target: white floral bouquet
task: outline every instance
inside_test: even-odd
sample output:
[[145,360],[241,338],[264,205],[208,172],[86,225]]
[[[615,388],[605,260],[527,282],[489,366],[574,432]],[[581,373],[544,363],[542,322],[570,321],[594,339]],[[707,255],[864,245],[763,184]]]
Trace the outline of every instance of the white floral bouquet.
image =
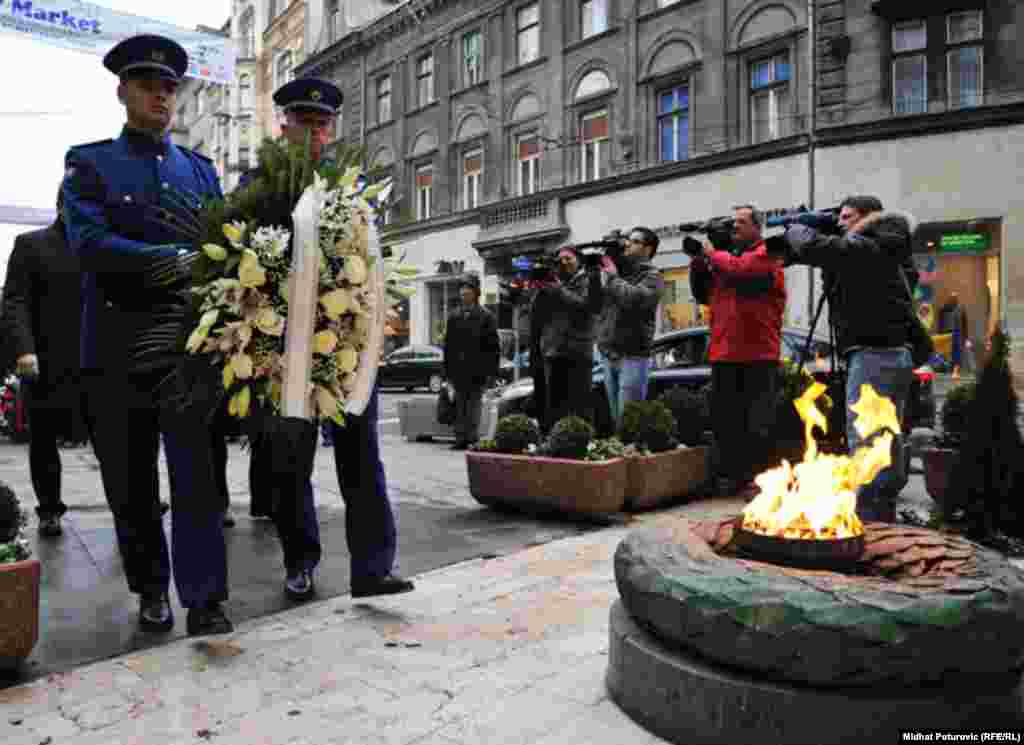
[[[222,224],[223,241],[203,243],[202,250],[212,278],[190,289],[198,303],[199,322],[191,331],[185,348],[190,354],[210,356],[212,364],[220,366],[223,386],[230,396],[228,410],[233,417],[246,418],[255,404],[261,409],[280,416],[284,375],[285,332],[289,313],[288,279],[292,264],[290,230],[278,225],[256,227],[255,222],[234,221]],[[376,256],[370,247],[370,229],[374,216],[373,204],[386,201],[391,181],[368,185],[357,168],[350,168],[333,181],[314,174],[314,184],[323,194],[318,236],[319,274],[310,389],[313,417],[343,423],[346,405],[357,388],[374,326],[386,313],[396,315],[394,306],[415,292],[408,282],[418,271],[397,261]]]

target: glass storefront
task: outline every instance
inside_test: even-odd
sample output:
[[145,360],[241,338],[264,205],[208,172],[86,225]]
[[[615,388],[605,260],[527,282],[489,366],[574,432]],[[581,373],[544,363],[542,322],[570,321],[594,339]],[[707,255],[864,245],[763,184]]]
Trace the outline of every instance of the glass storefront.
[[938,356],[934,365],[937,371],[956,375],[976,373],[986,342],[1000,320],[1000,281],[1001,225],[998,219],[960,223],[943,223],[922,225],[916,237],[914,260],[920,276],[916,295],[921,319],[932,334]]
[[446,324],[449,315],[461,306],[461,301],[459,287],[460,275],[453,275],[427,281],[427,286],[429,297],[429,309],[428,313],[429,329],[428,339],[431,345],[442,346],[445,338]]
[[663,271],[665,289],[659,309],[657,329],[658,333],[704,325],[707,323],[705,307],[697,304],[691,293],[688,268],[677,268]]

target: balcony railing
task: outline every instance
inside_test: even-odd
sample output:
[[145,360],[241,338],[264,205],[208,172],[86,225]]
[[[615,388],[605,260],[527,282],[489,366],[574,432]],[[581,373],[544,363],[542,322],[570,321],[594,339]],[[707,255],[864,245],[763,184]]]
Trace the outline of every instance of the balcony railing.
[[539,198],[526,201],[521,201],[501,206],[485,212],[482,217],[482,226],[486,229],[493,229],[512,224],[547,218],[548,212],[548,198]]

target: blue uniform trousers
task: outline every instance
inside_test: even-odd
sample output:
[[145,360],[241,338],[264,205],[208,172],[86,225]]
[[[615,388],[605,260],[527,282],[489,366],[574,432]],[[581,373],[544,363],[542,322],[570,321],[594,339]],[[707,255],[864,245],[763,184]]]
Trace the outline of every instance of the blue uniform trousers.
[[[223,498],[216,485],[209,437],[197,436],[205,424],[186,415],[161,415],[152,392],[162,373],[142,375],[116,375],[106,371],[86,372],[87,415],[108,503],[114,516],[118,545],[130,591],[137,593],[160,593],[168,591],[172,556],[174,577],[180,601],[186,609],[227,600],[227,558],[222,524]],[[169,554],[159,503],[158,456],[161,433],[163,437],[171,485],[171,527],[173,552]]]
[[[365,412],[360,416],[347,416],[345,426],[332,425],[336,470],[345,505],[346,535],[351,561],[351,578],[358,579],[384,576],[393,569],[397,545],[395,520],[388,497],[383,465],[380,458],[378,425],[379,397],[375,388]],[[278,505],[274,518],[283,549],[286,569],[289,573],[314,569],[321,559],[322,551],[311,481],[304,481],[297,503]],[[258,469],[270,460],[261,456],[258,447],[251,452]]]

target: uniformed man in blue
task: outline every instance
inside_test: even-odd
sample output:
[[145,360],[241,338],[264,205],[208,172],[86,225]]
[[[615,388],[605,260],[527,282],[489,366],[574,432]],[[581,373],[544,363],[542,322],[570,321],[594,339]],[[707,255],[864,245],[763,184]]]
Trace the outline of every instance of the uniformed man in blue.
[[212,161],[192,151],[172,144],[168,132],[175,109],[176,93],[187,66],[187,53],[178,43],[160,36],[140,35],[121,41],[103,59],[104,66],[120,78],[116,93],[127,112],[127,123],[118,138],[76,146],[67,151],[64,189],[69,243],[81,262],[84,274],[81,362],[94,445],[109,506],[113,512],[120,554],[130,590],[140,596],[139,626],[146,631],[170,631],[174,621],[168,598],[171,565],[158,496],[157,461],[161,433],[169,469],[171,492],[171,553],[178,597],[188,611],[187,625],[190,636],[232,631],[221,605],[227,598],[227,560],[221,520],[224,508],[214,481],[209,444],[158,406],[158,386],[183,352],[140,365],[135,354],[137,342],[182,300],[180,294],[147,285],[146,278],[156,259],[180,256],[186,246],[172,244],[181,239],[161,205],[170,200],[189,202],[195,210],[203,200],[222,196]]
[[[403,593],[414,589],[413,583],[393,573],[396,551],[396,525],[388,496],[384,470],[379,451],[378,420],[378,393],[375,388],[365,413],[360,416],[347,416],[343,428],[331,423],[336,470],[345,504],[346,535],[351,561],[351,595],[357,597]],[[309,138],[313,162],[324,160],[323,148],[334,136],[336,115],[342,103],[342,93],[333,83],[315,78],[299,78],[280,87],[273,95],[274,102],[284,113],[283,135],[293,144],[304,144]],[[301,495],[301,509],[277,509],[274,518],[283,548],[286,571],[285,593],[294,600],[306,600],[314,595],[314,572],[321,558],[321,545],[311,482],[307,481]],[[268,461],[256,446],[251,453],[255,472]]]

